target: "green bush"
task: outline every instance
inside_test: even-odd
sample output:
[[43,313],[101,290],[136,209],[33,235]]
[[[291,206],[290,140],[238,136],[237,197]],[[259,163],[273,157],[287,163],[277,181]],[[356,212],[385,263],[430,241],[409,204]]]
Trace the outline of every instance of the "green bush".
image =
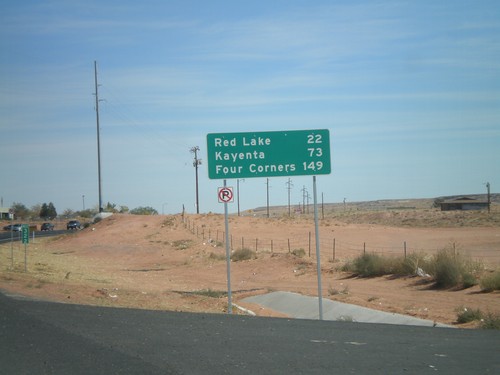
[[407,257],[403,259],[402,263],[401,268],[398,273],[400,275],[413,275],[417,274],[418,267],[426,272],[430,268],[429,263],[429,257],[425,253],[421,252],[415,252],[408,255]]
[[473,309],[463,308],[458,311],[457,316],[457,322],[461,324],[470,322],[475,321],[480,321],[483,317],[483,313],[479,310],[481,309]]
[[346,272],[355,273],[354,262],[353,260],[348,260],[339,268],[341,272]]
[[242,249],[235,250],[231,256],[231,260],[233,261],[237,261],[248,260],[256,258],[256,256],[255,252],[247,248],[242,248]]
[[461,287],[466,288],[477,284],[477,279],[475,275],[482,269],[482,265],[478,262],[474,262],[467,258],[459,254],[455,254],[454,250],[450,249],[443,249],[434,256],[433,261],[428,265],[430,266],[428,272],[434,277],[436,286],[439,288]]
[[350,261],[346,262],[341,268],[341,271],[354,273],[362,277],[371,277],[387,275],[399,275],[403,276],[408,275],[414,275],[418,267],[420,267],[423,262],[418,260],[423,259],[423,255],[419,254],[412,254],[406,258],[402,257],[386,257],[371,253],[366,253]]
[[483,317],[482,322],[480,327],[484,329],[500,329],[500,314],[488,313]]
[[[453,249],[445,249],[440,251],[431,258],[422,253],[415,253],[411,254],[405,258],[401,257],[385,257],[372,253],[366,253],[352,260],[347,262],[342,266],[341,271],[346,272],[351,272],[362,277],[373,277],[387,275],[396,275],[403,276],[416,274],[419,267],[435,279],[435,285],[440,288],[446,288],[457,287],[468,288],[478,283],[477,275],[481,272],[483,268],[482,264],[478,262],[474,262],[468,258],[455,253]],[[500,283],[500,271],[490,278],[486,278],[483,283],[488,290],[497,290]]]
[[183,250],[187,249],[192,246],[193,241],[189,239],[185,239],[183,240],[177,240],[172,242],[172,246],[177,249],[179,250]]
[[478,281],[476,277],[472,273],[467,271],[463,271],[462,276],[462,287],[465,289],[469,288],[478,284]]
[[366,253],[361,256],[355,259],[353,263],[354,271],[360,276],[365,277],[369,277],[382,276],[391,272],[387,269],[390,268],[386,259],[376,254],[370,253]]
[[488,292],[496,290],[500,290],[500,270],[497,270],[493,273],[489,274],[482,277],[479,283],[482,291]]
[[436,287],[444,287],[442,288],[457,286],[461,281],[461,267],[459,263],[456,259],[453,254],[448,251],[441,251],[435,256],[434,263],[434,268],[430,271],[433,275],[435,279]]

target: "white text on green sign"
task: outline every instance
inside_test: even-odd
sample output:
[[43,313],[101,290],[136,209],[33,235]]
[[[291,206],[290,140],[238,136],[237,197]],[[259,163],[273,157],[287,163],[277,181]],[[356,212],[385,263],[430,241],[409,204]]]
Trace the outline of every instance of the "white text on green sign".
[[26,224],[22,224],[21,231],[22,229],[22,243],[25,244],[29,243],[29,226]]
[[304,175],[319,175],[331,173],[330,158],[330,147],[329,130],[325,129],[315,130],[233,133],[207,134],[207,146],[209,178],[220,179],[262,177]]

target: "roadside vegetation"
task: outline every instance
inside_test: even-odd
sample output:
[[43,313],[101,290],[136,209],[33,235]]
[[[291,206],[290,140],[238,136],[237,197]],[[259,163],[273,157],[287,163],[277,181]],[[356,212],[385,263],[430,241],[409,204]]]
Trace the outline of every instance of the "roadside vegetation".
[[304,257],[306,253],[304,249],[303,248],[299,248],[297,249],[293,249],[290,253],[297,257],[302,258]]
[[256,253],[252,250],[248,248],[244,248],[236,250],[232,253],[231,258],[232,261],[240,261],[254,259],[256,258]]
[[500,329],[500,314],[495,314],[490,312],[486,313],[482,312],[480,309],[476,309],[464,307],[460,307],[462,308],[457,309],[457,324],[464,324],[473,322],[477,322],[479,328],[486,329]]
[[181,240],[177,240],[172,242],[171,244],[175,249],[180,250],[185,250],[189,248],[193,245],[193,240],[189,239],[183,239]]
[[[73,218],[77,217],[89,219],[96,215],[100,211],[98,206],[77,211],[70,209],[66,209],[59,213],[52,202],[46,203],[41,203],[28,207],[22,203],[18,202],[14,202],[10,208],[15,212],[15,220],[53,220],[57,218]],[[118,205],[114,203],[108,202],[102,208],[103,212],[118,213],[127,213],[139,215],[158,215],[158,211],[149,206],[143,207],[137,207],[130,210],[126,205]]]
[[487,292],[496,291],[500,290],[500,270],[497,270],[493,272],[485,275],[481,278],[480,283],[479,283],[482,291]]
[[500,290],[500,269],[492,273],[486,272],[482,263],[471,259],[463,255],[457,253],[451,248],[445,248],[433,255],[429,256],[423,253],[415,253],[405,257],[389,257],[380,255],[373,253],[366,253],[348,262],[342,267],[342,271],[351,273],[359,277],[374,277],[387,275],[406,276],[415,276],[413,275],[425,276],[432,280],[436,288],[445,289],[453,288],[456,289],[465,289],[479,284],[483,292],[488,292]]

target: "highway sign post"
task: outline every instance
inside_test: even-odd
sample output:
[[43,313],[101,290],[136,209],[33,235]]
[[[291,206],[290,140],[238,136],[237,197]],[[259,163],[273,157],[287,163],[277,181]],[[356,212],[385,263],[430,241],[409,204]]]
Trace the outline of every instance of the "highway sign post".
[[25,265],[25,272],[27,272],[27,245],[29,242],[29,228],[28,224],[22,224],[21,228],[22,238],[22,242],[24,245]]
[[218,195],[219,202],[224,203],[226,238],[226,249],[228,292],[228,313],[232,314],[230,271],[230,248],[227,203],[233,200],[232,188],[227,188],[226,183],[227,179],[287,176],[294,176],[313,175],[314,207],[318,285],[319,319],[323,320],[320,254],[316,180],[316,175],[331,174],[330,153],[330,138],[328,129],[315,129],[313,130],[297,130],[262,132],[212,133],[207,135],[207,149],[208,171],[210,179],[224,179],[224,188],[219,188]]

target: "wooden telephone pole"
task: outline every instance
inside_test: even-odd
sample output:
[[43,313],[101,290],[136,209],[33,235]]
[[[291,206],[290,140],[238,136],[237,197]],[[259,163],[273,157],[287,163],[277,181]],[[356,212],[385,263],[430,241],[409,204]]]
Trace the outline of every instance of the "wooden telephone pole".
[[98,184],[99,206],[99,212],[103,212],[102,199],[101,176],[101,169],[100,146],[100,136],[99,113],[99,102],[98,91],[97,68],[97,63],[98,62],[94,61],[95,83],[95,105],[96,113],[97,135],[97,147],[98,169]]

